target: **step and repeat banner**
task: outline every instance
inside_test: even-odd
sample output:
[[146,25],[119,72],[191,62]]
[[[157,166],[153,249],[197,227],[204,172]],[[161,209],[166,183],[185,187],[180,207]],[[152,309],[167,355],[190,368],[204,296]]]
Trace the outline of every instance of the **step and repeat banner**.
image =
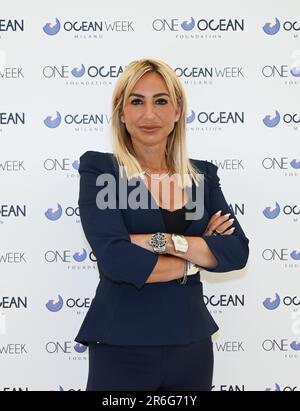
[[82,231],[78,209],[79,175],[79,157],[87,150],[111,152],[111,96],[118,77],[132,60],[149,57],[162,59],[172,67],[184,85],[188,97],[187,142],[189,157],[207,160],[217,165],[223,192],[250,241],[250,257],[246,269],[227,273],[202,273],[206,305],[221,329],[214,336],[215,368],[213,389],[239,391],[300,390],[300,129],[300,2],[265,1],[258,4],[232,1],[207,3],[203,1],[165,2],[154,0],[144,6],[138,0],[103,2],[88,0],[82,3],[52,1],[49,8],[33,1],[22,2],[14,1],[1,3],[0,18],[0,369],[0,390],[85,390],[88,369],[88,348],[73,341],[93,298],[98,281],[96,261]]

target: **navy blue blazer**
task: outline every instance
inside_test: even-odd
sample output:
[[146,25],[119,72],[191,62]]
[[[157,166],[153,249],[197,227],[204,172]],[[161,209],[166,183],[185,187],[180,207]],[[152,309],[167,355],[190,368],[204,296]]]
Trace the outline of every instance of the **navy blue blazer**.
[[[202,285],[199,274],[189,276],[186,284],[182,285],[175,280],[157,283],[145,283],[158,261],[159,255],[132,243],[128,234],[166,232],[163,218],[159,208],[118,208],[97,209],[96,196],[102,187],[96,186],[96,178],[102,173],[110,173],[116,177],[116,191],[113,195],[118,196],[119,172],[116,160],[112,153],[87,151],[80,158],[80,189],[78,202],[83,230],[97,260],[100,280],[93,300],[75,340],[85,345],[92,341],[98,341],[110,344],[123,345],[183,345],[196,342],[213,334],[218,328],[204,303]],[[216,268],[206,270],[212,272],[226,272],[243,268],[247,263],[249,251],[248,246],[249,241],[236,218],[234,224],[236,228],[234,234],[223,236],[207,236],[203,237],[218,262]],[[204,193],[205,208],[203,217],[197,220],[193,220],[184,233],[187,236],[201,236],[207,226],[210,217],[219,210],[225,213],[233,214],[222,193],[216,166],[210,162],[190,159],[205,176]],[[148,204],[154,201],[148,189]],[[128,185],[128,194],[136,187]],[[195,185],[193,181],[192,193],[194,201]]]

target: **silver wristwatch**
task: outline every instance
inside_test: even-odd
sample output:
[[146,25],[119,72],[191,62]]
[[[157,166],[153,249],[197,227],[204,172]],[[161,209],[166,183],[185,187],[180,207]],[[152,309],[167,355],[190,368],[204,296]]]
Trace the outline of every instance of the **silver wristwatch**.
[[153,234],[152,233],[151,239],[150,237],[149,243],[153,248],[153,250],[155,253],[162,254],[166,253],[167,241],[167,239],[164,233],[158,232]]
[[188,249],[188,242],[183,235],[177,234],[172,234],[172,236],[171,236],[174,246],[175,251],[178,252],[186,253]]

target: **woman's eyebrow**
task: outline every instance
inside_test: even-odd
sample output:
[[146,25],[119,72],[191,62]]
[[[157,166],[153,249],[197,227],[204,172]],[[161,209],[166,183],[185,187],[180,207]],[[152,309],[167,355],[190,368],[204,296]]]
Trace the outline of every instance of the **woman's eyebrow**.
[[[156,97],[164,95],[168,96],[170,95],[164,92],[160,93],[158,93],[153,95],[153,97]],[[130,97],[132,96],[141,97],[145,97],[144,95],[136,93],[132,93],[128,96]]]

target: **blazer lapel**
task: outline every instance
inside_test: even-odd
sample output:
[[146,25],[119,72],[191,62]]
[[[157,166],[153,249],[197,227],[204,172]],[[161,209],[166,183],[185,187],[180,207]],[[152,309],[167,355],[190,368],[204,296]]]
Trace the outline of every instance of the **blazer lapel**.
[[[127,205],[123,203],[121,207],[120,206],[129,233],[136,234],[161,232],[165,232],[167,231],[162,214],[154,198],[141,178],[133,178],[129,186],[125,173],[121,179],[118,168],[116,175],[116,185],[117,195],[120,196],[120,194],[126,187],[127,195],[123,193],[122,197]],[[202,218],[197,220],[192,220],[190,224],[184,232],[183,234],[192,236],[195,235],[200,235],[205,229],[208,221],[206,208],[204,208],[204,214]],[[130,197],[135,195],[134,191],[138,186],[146,199],[146,208],[138,208],[134,209],[129,206],[128,201]],[[189,198],[188,203],[195,202],[196,200],[196,186],[193,180],[191,190],[187,190]],[[120,185],[122,186],[121,191],[120,190]],[[190,212],[188,208],[186,212]]]

